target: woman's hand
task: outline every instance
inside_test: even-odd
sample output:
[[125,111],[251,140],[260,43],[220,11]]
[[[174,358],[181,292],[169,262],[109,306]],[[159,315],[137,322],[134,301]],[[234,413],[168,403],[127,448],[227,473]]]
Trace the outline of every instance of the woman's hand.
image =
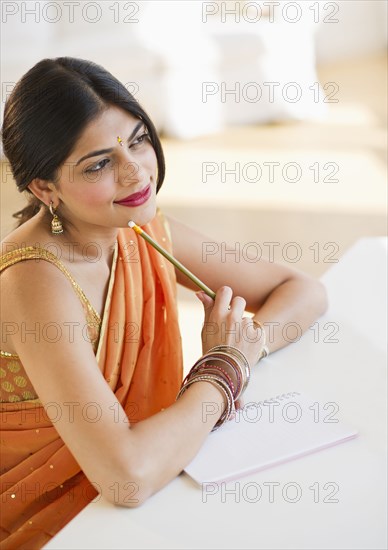
[[203,304],[205,316],[203,328],[201,333],[202,341],[202,349],[204,354],[213,347],[219,345],[227,345],[235,347],[242,351],[247,358],[251,367],[257,362],[264,344],[264,336],[260,328],[256,328],[250,317],[243,317],[246,304],[245,299],[239,296],[233,297],[233,293],[231,287],[223,286],[218,289],[216,293],[216,297],[214,301],[202,291],[195,293]]

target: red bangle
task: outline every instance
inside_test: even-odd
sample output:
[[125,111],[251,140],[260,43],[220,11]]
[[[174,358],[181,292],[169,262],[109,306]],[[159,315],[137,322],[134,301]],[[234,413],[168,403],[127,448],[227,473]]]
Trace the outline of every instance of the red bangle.
[[198,372],[201,371],[206,371],[208,368],[215,369],[220,372],[222,372],[230,386],[232,390],[233,395],[235,395],[235,387],[231,378],[227,372],[221,367],[220,366],[208,363],[205,363],[199,367]]

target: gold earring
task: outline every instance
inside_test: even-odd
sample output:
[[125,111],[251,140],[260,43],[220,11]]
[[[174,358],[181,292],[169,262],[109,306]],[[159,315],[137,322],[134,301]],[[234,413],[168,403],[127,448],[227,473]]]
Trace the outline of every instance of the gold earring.
[[53,206],[53,201],[50,201],[49,209],[51,214],[53,218],[51,222],[51,230],[52,234],[56,235],[61,234],[64,232],[61,220],[58,217],[55,212],[55,210]]

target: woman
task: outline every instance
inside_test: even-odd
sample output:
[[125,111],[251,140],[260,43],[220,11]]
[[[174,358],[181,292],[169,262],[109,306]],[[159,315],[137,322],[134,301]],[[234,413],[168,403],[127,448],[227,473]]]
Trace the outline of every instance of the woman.
[[[40,548],[99,492],[112,503],[136,507],[178,475],[198,451],[209,433],[231,417],[248,382],[249,369],[262,357],[286,345],[281,332],[285,323],[296,321],[304,332],[327,308],[325,289],[319,282],[295,270],[262,260],[257,263],[221,262],[213,255],[203,264],[201,247],[208,238],[172,219],[165,220],[156,206],[156,195],[164,181],[165,167],[161,145],[151,120],[125,87],[101,67],[81,59],[61,58],[39,61],[17,84],[5,106],[2,140],[18,189],[29,193],[30,204],[16,215],[20,225],[2,241],[2,305],[3,335],[1,351],[3,449],[2,498],[5,504],[2,519],[3,548]],[[182,385],[182,358],[175,297],[175,281],[197,291],[190,281],[127,226],[132,219],[217,293],[214,301],[203,292],[196,293],[204,305],[203,354]],[[277,323],[272,336],[266,333],[265,322]],[[243,315],[245,310],[255,314],[252,319]]]

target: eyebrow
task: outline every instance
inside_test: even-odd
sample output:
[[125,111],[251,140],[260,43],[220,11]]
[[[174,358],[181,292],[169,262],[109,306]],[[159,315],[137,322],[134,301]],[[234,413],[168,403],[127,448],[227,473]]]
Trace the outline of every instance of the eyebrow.
[[[107,148],[109,149],[105,149],[93,151],[80,158],[76,164],[77,167],[82,161],[83,161],[91,157],[97,156],[102,154],[111,153],[113,150],[113,148]],[[140,121],[135,127],[128,139],[127,142],[128,143],[131,141],[141,127],[145,125],[143,121]]]

